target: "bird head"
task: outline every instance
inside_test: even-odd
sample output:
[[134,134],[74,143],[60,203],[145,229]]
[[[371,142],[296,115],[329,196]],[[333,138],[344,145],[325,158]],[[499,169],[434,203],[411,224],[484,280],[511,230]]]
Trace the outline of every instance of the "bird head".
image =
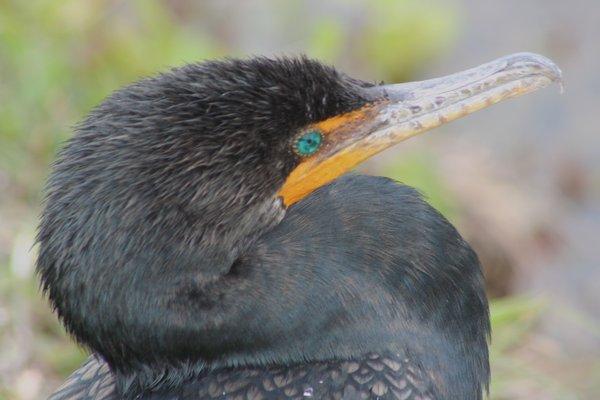
[[[212,246],[216,241],[228,248],[239,246],[247,238],[267,230],[281,219],[286,209],[380,151],[410,137],[502,100],[535,90],[559,79],[560,72],[554,64],[542,56],[521,52],[454,75],[414,83],[375,85],[354,79],[318,62],[305,58],[268,58],[236,59],[191,64],[136,83],[114,93],[88,116],[78,129],[78,133],[62,152],[49,185],[51,197],[83,195],[108,207],[128,209],[124,216],[147,219],[168,215],[166,208],[179,210],[193,222],[200,217],[202,224],[193,228]],[[65,194],[64,181],[69,181],[70,192]]]

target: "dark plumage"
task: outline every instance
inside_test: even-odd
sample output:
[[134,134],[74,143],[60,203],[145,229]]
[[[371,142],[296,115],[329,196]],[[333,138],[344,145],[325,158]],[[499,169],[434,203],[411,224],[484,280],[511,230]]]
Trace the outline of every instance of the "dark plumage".
[[[348,175],[320,188],[287,209],[277,195],[287,176],[303,160],[292,150],[295,137],[306,126],[372,103],[365,89],[371,87],[310,59],[253,59],[191,64],[134,84],[112,94],[84,120],[59,156],[47,185],[47,198],[39,230],[40,250],[37,267],[45,291],[70,334],[98,355],[53,398],[135,398],[152,399],[241,398],[298,398],[307,393],[316,398],[363,398],[360,393],[379,398],[479,399],[489,380],[487,337],[489,333],[488,309],[477,257],[452,226],[411,189],[384,178]],[[295,376],[269,392],[266,383],[285,373]]]

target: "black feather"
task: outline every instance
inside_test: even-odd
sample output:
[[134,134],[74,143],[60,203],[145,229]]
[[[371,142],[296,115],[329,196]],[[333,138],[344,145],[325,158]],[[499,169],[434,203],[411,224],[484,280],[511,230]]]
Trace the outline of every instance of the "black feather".
[[180,388],[193,382],[195,377],[219,368],[281,366],[310,362],[355,359],[371,352],[408,354],[450,398],[476,398],[489,379],[486,336],[490,330],[478,259],[452,226],[412,190],[380,178],[353,176],[339,179],[286,211],[275,193],[299,160],[292,150],[293,138],[308,124],[363,106],[365,102],[359,87],[367,85],[310,59],[227,60],[189,65],[133,84],[112,94],[83,121],[60,154],[47,184],[47,198],[38,233],[40,250],[37,267],[45,291],[70,334],[109,363],[122,397]]

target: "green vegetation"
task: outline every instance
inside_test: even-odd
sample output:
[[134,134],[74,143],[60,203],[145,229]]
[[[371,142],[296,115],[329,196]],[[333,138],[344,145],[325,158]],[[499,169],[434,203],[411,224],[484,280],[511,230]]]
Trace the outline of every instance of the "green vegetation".
[[390,177],[409,186],[417,188],[429,203],[449,219],[453,220],[456,215],[457,210],[453,200],[441,179],[435,171],[435,166],[432,166],[432,156],[424,152],[413,152],[403,156],[398,160],[383,167],[381,173],[386,176]]
[[2,103],[0,110],[0,169],[8,173],[17,193],[25,199],[37,201],[40,185],[56,150],[62,141],[69,137],[71,128],[92,107],[113,90],[129,82],[171,66],[220,55],[216,44],[184,28],[179,28],[161,2],[108,3],[97,1],[88,2],[35,0],[28,2],[15,1],[0,4],[0,63]]

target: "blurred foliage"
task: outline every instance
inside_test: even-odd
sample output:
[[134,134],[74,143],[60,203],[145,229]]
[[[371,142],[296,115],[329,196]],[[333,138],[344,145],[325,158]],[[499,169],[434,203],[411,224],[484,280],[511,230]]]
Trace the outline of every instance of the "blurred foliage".
[[508,400],[514,398],[515,387],[522,385],[544,388],[545,392],[554,394],[552,398],[564,400],[575,399],[579,398],[570,387],[565,386],[553,377],[543,372],[531,363],[516,354],[512,351],[522,345],[529,335],[545,306],[540,299],[517,297],[512,297],[493,301],[491,305],[492,341],[490,348],[491,367],[493,377],[490,390],[491,400]]
[[406,154],[393,163],[389,163],[383,167],[381,173],[398,181],[409,186],[417,188],[428,202],[450,220],[453,220],[456,212],[456,206],[441,178],[432,166],[432,156],[425,152],[415,152]]
[[367,28],[358,40],[360,54],[366,62],[372,62],[377,76],[384,77],[391,82],[399,82],[410,79],[425,65],[429,63],[443,51],[449,49],[456,38],[458,29],[457,16],[455,9],[448,4],[433,3],[422,1],[410,1],[384,0],[374,2]]
[[519,343],[523,337],[532,327],[536,318],[543,309],[543,305],[539,299],[531,299],[519,297],[514,297],[496,300],[492,304],[490,317],[494,334],[493,346],[491,350],[493,356],[499,356],[504,352],[508,351],[511,347]]
[[391,82],[400,82],[412,79],[419,74],[423,67],[450,49],[458,34],[459,19],[456,10],[446,2],[426,2],[415,0],[381,0],[369,2],[364,11],[364,15],[351,25],[345,24],[339,15],[321,15],[313,25],[307,49],[310,55],[331,62],[346,60],[354,67],[358,67],[376,79]]
[[126,83],[172,65],[219,55],[213,43],[193,34],[184,27],[177,28],[170,14],[160,2],[144,2],[66,1],[36,0],[24,2],[16,1],[0,3],[0,75],[11,79],[1,79],[0,92],[3,100],[0,110],[0,168],[8,172],[15,181],[21,194],[30,195],[33,188],[37,189],[60,142],[70,135],[70,127],[112,90]]
[[[65,377],[81,364],[86,357],[86,353],[65,336],[64,330],[54,315],[49,312],[47,303],[39,294],[37,282],[28,276],[20,276],[7,266],[0,265],[0,313],[5,321],[11,321],[10,324],[0,322],[0,338],[4,337],[2,353],[0,359],[0,374],[10,368],[21,368],[26,369],[29,363],[34,362],[37,368],[57,376]],[[13,386],[0,380],[0,399],[4,396],[9,399],[18,399]]]

